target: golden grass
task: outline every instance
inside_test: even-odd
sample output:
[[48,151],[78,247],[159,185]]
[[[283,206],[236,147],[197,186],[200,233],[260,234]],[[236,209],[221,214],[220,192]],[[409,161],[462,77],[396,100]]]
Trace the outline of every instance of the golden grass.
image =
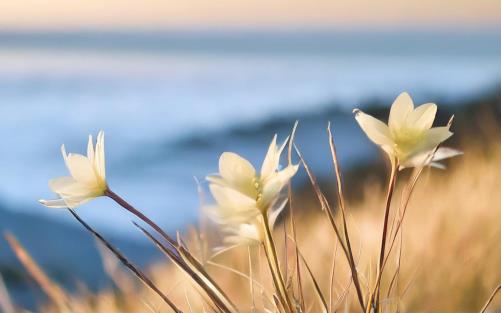
[[[501,160],[501,144],[493,141],[486,150],[464,148],[465,155],[451,160],[449,170],[425,169],[412,195],[401,231],[395,238],[381,284],[382,312],[479,312],[491,293],[501,281],[501,175],[499,171]],[[289,214],[275,227],[274,234],[283,276],[288,290],[303,307],[305,312],[322,312],[322,307],[327,307],[329,312],[360,312],[349,264],[334,233],[332,226],[314,197],[297,198],[292,193],[293,226]],[[214,254],[213,250],[220,242],[217,231],[203,221],[199,232],[191,228],[186,232],[184,240],[190,251],[203,264],[210,275],[242,312],[276,312],[280,301],[275,295],[264,253],[259,246],[239,247]],[[105,268],[117,287],[94,295],[87,291],[72,295],[65,294],[28,258],[28,271],[36,270],[36,276],[43,278],[43,285],[48,286],[71,305],[71,312],[171,312],[170,308],[148,287],[134,282],[135,278],[119,266],[113,255],[103,252]],[[385,186],[371,181],[365,181],[360,197],[346,203],[347,227],[364,299],[366,299],[376,280],[386,193]],[[219,312],[203,289],[193,283],[191,276],[180,270],[178,266],[166,261],[153,265],[146,274],[160,290],[184,312]],[[398,181],[390,213],[390,235],[387,250],[391,246],[393,219],[398,210],[407,176],[401,176]],[[62,312],[63,305],[49,292],[53,302],[39,309],[40,312]],[[340,230],[344,229],[340,211],[333,217]],[[11,236],[11,241],[21,255],[27,255]],[[501,300],[494,299],[489,308],[501,307]],[[331,207],[337,208],[336,201],[330,201]],[[295,239],[299,253],[296,257]]]

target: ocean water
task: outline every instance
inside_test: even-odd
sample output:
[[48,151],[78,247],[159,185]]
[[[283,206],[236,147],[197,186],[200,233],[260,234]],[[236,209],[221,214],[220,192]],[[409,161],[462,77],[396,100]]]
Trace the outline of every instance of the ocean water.
[[[0,201],[6,209],[44,215],[71,222],[66,212],[44,208],[37,203],[37,199],[53,197],[47,186],[48,178],[67,175],[59,149],[63,142],[69,152],[85,152],[87,136],[102,130],[106,132],[107,172],[110,187],[171,231],[197,219],[199,206],[196,179],[203,183],[204,175],[217,171],[218,156],[224,151],[235,151],[247,157],[258,167],[274,133],[285,139],[295,119],[299,119],[298,144],[318,175],[331,175],[325,126],[328,120],[332,120],[341,161],[346,167],[378,156],[377,151],[362,134],[353,120],[339,117],[335,112],[347,112],[375,101],[389,103],[400,91],[409,91],[419,103],[432,101],[453,104],[488,90],[501,80],[501,36],[495,32],[482,33],[383,33],[246,34],[230,33],[155,33],[141,34],[113,33],[0,33],[0,133],[3,139],[0,161]],[[108,199],[99,199],[79,209],[82,215],[102,230],[135,237],[129,217]]]

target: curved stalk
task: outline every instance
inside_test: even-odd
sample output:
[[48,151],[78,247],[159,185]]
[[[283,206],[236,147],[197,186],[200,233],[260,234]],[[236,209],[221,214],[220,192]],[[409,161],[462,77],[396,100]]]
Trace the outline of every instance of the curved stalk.
[[170,236],[153,221],[131,205],[117,194],[109,189],[105,191],[105,195],[112,199],[118,204],[131,213],[136,216],[147,224],[162,236],[170,245],[175,253],[171,252],[170,257],[176,264],[180,265],[183,270],[192,277],[199,286],[206,291],[209,296],[217,306],[225,312],[228,313],[238,312],[236,307],[226,294],[210,276],[205,270],[200,262],[186,249]]

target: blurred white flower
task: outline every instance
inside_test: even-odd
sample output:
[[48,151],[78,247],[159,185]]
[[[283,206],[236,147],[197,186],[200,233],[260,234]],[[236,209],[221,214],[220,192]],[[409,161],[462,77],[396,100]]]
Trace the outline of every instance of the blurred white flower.
[[228,152],[223,153],[219,160],[219,175],[207,176],[210,190],[217,204],[205,207],[208,214],[215,222],[226,225],[234,233],[247,235],[243,237],[255,238],[254,224],[259,223],[259,217],[265,215],[268,220],[268,213],[276,206],[283,209],[283,204],[280,200],[280,192],[297,171],[298,165],[290,164],[282,170],[279,169],[279,160],[286,143],[277,148],[275,135],[270,145],[258,175],[252,164],[245,159],[234,153]]
[[426,156],[430,155],[439,144],[449,138],[452,134],[449,130],[449,126],[431,128],[436,115],[437,107],[434,103],[429,103],[421,105],[415,108],[412,100],[408,93],[403,92],[399,95],[391,107],[388,125],[369,115],[357,109],[354,110],[356,120],[369,139],[382,148],[388,155],[393,163],[397,161],[401,168],[419,166],[417,160],[425,160]]
[[224,239],[224,243],[228,245],[237,245],[241,244],[254,245],[263,242],[265,234],[264,236],[263,228],[259,225],[263,222],[261,217],[257,217],[254,222],[250,223],[236,224],[229,224],[224,227],[223,232],[227,233]]
[[61,149],[64,160],[71,176],[55,178],[49,181],[49,186],[52,191],[57,194],[60,198],[52,200],[39,200],[40,203],[48,207],[55,208],[74,208],[99,196],[103,196],[108,188],[105,177],[104,132],[100,131],[97,137],[97,142],[94,150],[92,135],[89,136],[87,151],[87,156],[79,154],[66,153],[64,145],[62,145]]

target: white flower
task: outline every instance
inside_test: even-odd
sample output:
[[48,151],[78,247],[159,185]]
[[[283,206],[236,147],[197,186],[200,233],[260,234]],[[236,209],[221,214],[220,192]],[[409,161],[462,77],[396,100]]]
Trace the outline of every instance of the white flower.
[[354,110],[356,120],[369,139],[382,148],[388,155],[393,163],[397,161],[401,168],[417,166],[416,160],[423,159],[421,156],[427,156],[442,142],[449,138],[452,134],[449,130],[449,126],[431,128],[436,115],[437,107],[434,103],[429,103],[421,105],[415,108],[412,100],[408,93],[404,92],[398,96],[391,107],[388,125],[367,114],[357,109]]
[[[216,202],[216,205],[205,207],[209,215],[216,223],[229,225],[233,231],[250,233],[251,227],[258,217],[269,213],[270,209],[276,205],[279,199],[279,193],[297,171],[298,165],[290,164],[282,170],[279,170],[279,162],[281,153],[285,147],[285,143],[279,148],[276,144],[276,136],[274,136],[264,160],[259,175],[250,162],[234,153],[228,152],[223,153],[219,160],[219,175],[207,177],[210,190]],[[283,207],[280,202],[279,207]]]
[[66,153],[64,145],[62,145],[61,149],[64,160],[71,176],[61,177],[49,180],[49,188],[61,198],[53,200],[39,200],[40,203],[48,207],[55,208],[74,208],[99,196],[103,196],[108,188],[105,177],[104,133],[102,131],[98,134],[95,150],[93,145],[92,136],[89,136],[87,151],[87,156],[79,154]]

